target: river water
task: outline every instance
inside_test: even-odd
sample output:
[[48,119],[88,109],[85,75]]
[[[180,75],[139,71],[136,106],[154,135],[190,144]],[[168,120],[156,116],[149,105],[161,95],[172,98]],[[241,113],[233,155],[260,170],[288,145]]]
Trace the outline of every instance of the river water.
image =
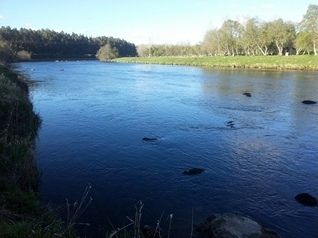
[[[305,207],[295,201],[294,196],[299,193],[306,192],[318,197],[318,105],[305,105],[300,102],[306,99],[318,101],[318,72],[212,69],[196,67],[111,63],[103,63],[96,61],[75,62],[33,62],[15,64],[35,82],[31,88],[31,97],[36,110],[43,119],[36,146],[36,154],[39,168],[42,172],[40,193],[42,201],[56,207],[64,206],[66,197],[71,203],[81,198],[84,189],[89,183],[92,187],[89,195],[94,200],[78,221],[90,223],[90,227],[78,226],[84,236],[104,237],[110,223],[117,228],[129,222],[126,216],[134,219],[135,205],[140,199],[144,204],[141,222],[155,227],[161,217],[160,224],[165,231],[168,224],[167,217],[173,213],[171,237],[190,237],[192,224],[203,222],[210,214],[227,213],[236,213],[251,217],[261,224],[274,230],[283,237],[318,237],[318,207]],[[193,167],[204,168],[204,173],[194,176],[185,176],[182,172]],[[142,141],[143,137],[155,137],[157,141]],[[245,91],[251,93],[251,97],[244,96]]]

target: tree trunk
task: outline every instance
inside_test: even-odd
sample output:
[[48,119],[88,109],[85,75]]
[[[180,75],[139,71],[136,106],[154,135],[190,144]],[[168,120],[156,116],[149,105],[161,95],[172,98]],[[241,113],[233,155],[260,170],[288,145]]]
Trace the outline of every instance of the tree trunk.
[[282,56],[283,54],[283,47],[281,47],[277,46],[278,50],[278,55]]
[[[260,47],[257,43],[257,46],[261,52],[265,57],[266,53],[267,52],[263,51],[262,47]],[[266,50],[266,49],[265,48],[265,50]]]
[[283,52],[283,45],[281,46],[280,47],[279,42],[276,41],[275,44],[278,50],[278,55],[282,56]]
[[280,48],[279,53],[280,56],[284,55],[283,54],[283,48]]

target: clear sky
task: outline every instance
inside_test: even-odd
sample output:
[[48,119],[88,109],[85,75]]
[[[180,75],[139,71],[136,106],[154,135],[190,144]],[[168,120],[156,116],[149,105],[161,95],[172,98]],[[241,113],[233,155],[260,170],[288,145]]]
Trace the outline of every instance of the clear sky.
[[12,28],[51,29],[57,31],[72,32],[89,36],[110,36],[123,39],[136,44],[148,44],[150,40],[154,44],[174,44],[185,43],[196,44],[203,40],[204,34],[210,29],[220,26],[226,19],[241,20],[247,17],[257,17],[265,22],[280,18],[286,21],[300,22],[310,4],[318,4],[318,0],[0,0],[0,26],[8,26]]

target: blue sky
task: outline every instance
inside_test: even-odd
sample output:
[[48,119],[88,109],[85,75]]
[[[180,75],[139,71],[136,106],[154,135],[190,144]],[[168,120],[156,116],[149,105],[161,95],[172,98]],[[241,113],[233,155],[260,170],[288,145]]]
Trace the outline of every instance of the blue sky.
[[218,27],[227,19],[243,21],[246,17],[257,17],[261,20],[268,21],[281,18],[287,21],[299,22],[305,14],[309,4],[318,4],[318,0],[111,0],[0,0],[0,26],[9,26],[13,28],[29,28],[34,29],[49,28],[57,31],[72,32],[89,36],[111,36],[120,38],[136,44],[148,44],[150,40],[155,44],[178,44],[183,43],[196,44],[203,40],[204,34],[211,28]]

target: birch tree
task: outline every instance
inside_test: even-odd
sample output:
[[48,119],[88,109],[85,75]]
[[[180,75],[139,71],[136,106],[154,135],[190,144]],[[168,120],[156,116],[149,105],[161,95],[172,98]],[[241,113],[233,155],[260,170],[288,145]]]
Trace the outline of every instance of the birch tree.
[[311,3],[308,7],[306,14],[304,15],[302,20],[300,24],[300,32],[306,32],[307,34],[308,40],[312,46],[315,55],[317,55],[318,53],[318,9],[318,5],[312,4]]
[[269,34],[278,51],[278,55],[282,55],[284,47],[291,46],[296,37],[296,33],[294,24],[290,23],[285,23],[282,19],[278,19],[271,22],[269,22],[269,30],[270,28]]

